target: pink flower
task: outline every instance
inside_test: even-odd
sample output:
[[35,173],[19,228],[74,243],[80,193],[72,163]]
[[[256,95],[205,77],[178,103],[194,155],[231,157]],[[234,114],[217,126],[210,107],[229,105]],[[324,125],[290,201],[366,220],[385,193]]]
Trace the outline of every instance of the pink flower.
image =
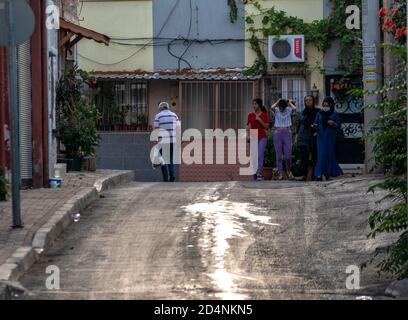
[[398,15],[399,11],[399,8],[394,8],[392,11],[392,18],[394,18]]
[[384,18],[387,14],[387,8],[383,7],[379,10],[379,16],[380,18]]
[[407,31],[406,27],[400,27],[402,28],[398,28],[396,31],[396,38],[398,39],[402,37],[407,35]]
[[397,28],[395,24],[393,23],[392,19],[388,18],[384,21],[383,28],[383,30],[395,30]]

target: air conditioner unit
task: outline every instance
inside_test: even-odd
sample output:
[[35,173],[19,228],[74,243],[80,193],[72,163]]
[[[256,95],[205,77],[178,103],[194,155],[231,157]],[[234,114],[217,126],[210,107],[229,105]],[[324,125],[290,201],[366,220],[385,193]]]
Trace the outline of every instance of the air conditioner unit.
[[305,61],[305,42],[304,35],[282,35],[276,36],[269,36],[268,46],[269,58],[269,62],[274,63],[299,63]]

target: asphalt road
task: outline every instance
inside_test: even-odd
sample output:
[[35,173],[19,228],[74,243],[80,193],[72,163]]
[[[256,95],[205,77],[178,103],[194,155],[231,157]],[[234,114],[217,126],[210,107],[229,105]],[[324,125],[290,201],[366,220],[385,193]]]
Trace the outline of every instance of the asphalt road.
[[[359,265],[370,258],[371,254],[377,246],[384,246],[390,239],[382,238],[371,240],[366,239],[368,214],[360,212],[374,207],[374,203],[381,195],[374,196],[366,192],[369,185],[376,182],[375,177],[360,177],[320,183],[280,182],[245,183],[236,182],[216,183],[133,183],[106,193],[81,214],[81,218],[67,229],[49,252],[40,259],[19,282],[30,292],[22,299],[353,299],[366,294],[376,299],[382,299],[384,290],[391,280],[379,277],[372,267],[362,271],[359,290],[346,289],[347,269],[348,265]],[[52,264],[60,269],[60,290],[46,289],[46,268]]]

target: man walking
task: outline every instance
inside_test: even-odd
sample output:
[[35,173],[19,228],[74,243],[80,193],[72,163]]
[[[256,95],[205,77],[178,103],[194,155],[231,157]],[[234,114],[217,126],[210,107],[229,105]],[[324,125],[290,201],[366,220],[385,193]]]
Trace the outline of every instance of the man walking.
[[166,102],[160,102],[159,105],[159,112],[156,116],[154,122],[154,128],[160,130],[158,142],[161,148],[160,153],[162,154],[165,164],[161,166],[163,177],[163,181],[168,182],[175,182],[175,176],[174,161],[173,157],[176,140],[176,130],[180,123],[178,116],[170,110],[170,105]]

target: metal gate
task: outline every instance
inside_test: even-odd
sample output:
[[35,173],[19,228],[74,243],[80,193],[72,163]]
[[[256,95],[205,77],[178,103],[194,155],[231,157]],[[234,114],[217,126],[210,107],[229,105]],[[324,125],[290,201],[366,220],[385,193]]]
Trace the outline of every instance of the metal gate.
[[255,89],[254,82],[250,81],[220,81],[216,82],[204,81],[184,81],[180,83],[181,111],[182,128],[187,129],[192,128],[200,130],[202,132],[206,129],[220,129],[224,130],[231,129],[238,130],[246,127],[246,118],[252,107],[252,100],[255,95]]
[[339,113],[342,123],[342,129],[343,135],[337,139],[337,159],[340,164],[351,165],[358,165],[362,168],[364,161],[365,153],[364,144],[362,139],[363,133],[364,116],[362,108],[364,103],[361,99],[349,96],[347,92],[354,87],[358,87],[358,84],[354,83],[350,80],[339,82],[340,78],[339,76],[326,76],[326,94],[334,99],[336,104],[335,107],[336,112]]

